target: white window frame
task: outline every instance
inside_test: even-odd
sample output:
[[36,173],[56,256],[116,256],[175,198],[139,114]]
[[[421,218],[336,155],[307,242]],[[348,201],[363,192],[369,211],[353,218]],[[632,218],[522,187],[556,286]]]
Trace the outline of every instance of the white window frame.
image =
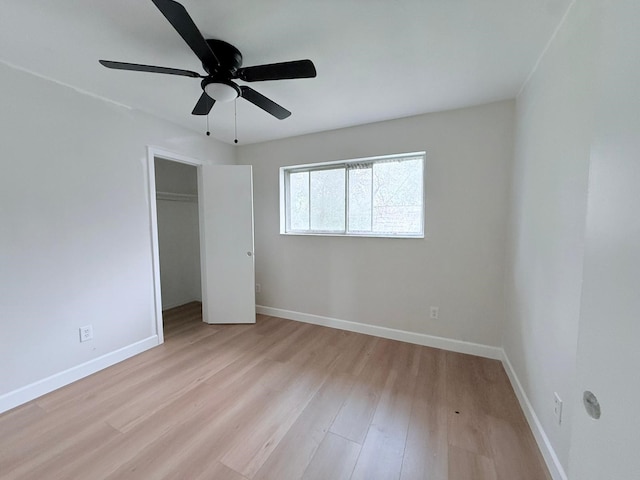
[[[334,236],[357,237],[402,238],[424,238],[425,210],[425,181],[426,151],[406,153],[326,162],[279,167],[280,216],[280,234],[285,235],[308,236]],[[345,171],[345,231],[291,230],[288,226],[290,219],[289,210],[290,206],[287,201],[289,197],[289,173],[308,172],[341,168],[345,168],[352,164],[365,163],[387,162],[391,160],[410,158],[413,157],[421,157],[422,165],[422,203],[420,232],[415,234],[401,233],[348,232],[349,194],[349,178],[348,171]]]

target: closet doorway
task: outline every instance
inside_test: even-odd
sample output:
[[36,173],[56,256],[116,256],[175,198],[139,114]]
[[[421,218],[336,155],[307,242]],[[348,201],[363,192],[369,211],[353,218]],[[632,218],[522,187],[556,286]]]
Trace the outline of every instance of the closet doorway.
[[[201,299],[203,322],[212,324],[256,323],[252,168],[246,165],[217,165],[148,146],[147,155],[154,297],[155,324],[159,344],[164,342],[162,314],[163,309]],[[195,189],[193,184],[194,170],[196,181]],[[161,171],[156,178],[156,167]]]
[[155,157],[156,203],[162,311],[189,303],[202,301],[198,201],[197,167],[195,166]]

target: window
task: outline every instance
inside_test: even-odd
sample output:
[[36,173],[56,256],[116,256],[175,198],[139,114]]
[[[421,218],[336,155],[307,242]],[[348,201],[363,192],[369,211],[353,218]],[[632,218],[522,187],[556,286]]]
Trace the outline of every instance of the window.
[[280,168],[281,234],[304,234],[403,237],[424,237],[424,211],[423,204],[424,166],[425,152],[287,167]]

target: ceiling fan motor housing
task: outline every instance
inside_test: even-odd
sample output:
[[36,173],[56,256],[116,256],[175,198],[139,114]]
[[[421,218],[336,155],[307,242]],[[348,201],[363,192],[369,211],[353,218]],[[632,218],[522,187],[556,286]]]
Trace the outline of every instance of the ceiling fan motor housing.
[[230,80],[233,74],[242,64],[242,54],[236,47],[224,41],[215,39],[208,39],[206,41],[218,60],[220,64],[213,70],[203,63],[203,67],[209,76],[203,80],[201,86],[206,94],[217,102],[227,102],[233,100],[242,95],[239,87]]
[[227,73],[231,74],[241,67],[243,59],[240,51],[234,46],[224,41],[215,39],[208,39],[206,42],[217,58],[220,64],[215,71],[211,71],[207,65],[203,64],[203,68],[208,74],[213,75],[217,73]]

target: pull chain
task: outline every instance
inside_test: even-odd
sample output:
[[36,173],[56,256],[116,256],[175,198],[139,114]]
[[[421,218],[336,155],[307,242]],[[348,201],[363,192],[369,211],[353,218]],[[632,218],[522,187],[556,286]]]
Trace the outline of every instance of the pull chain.
[[210,136],[209,121],[209,113],[207,113],[206,118],[206,122],[207,128],[206,135],[209,136]]
[[234,102],[234,116],[235,132],[235,136],[234,143],[236,144],[238,143],[237,134],[237,98]]

